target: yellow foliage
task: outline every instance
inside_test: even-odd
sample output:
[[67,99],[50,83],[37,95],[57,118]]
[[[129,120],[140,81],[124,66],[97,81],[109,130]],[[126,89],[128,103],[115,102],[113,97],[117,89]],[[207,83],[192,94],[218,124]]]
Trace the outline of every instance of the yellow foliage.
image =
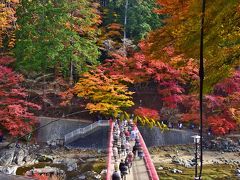
[[138,116],[135,116],[133,120],[133,121],[136,125],[138,122],[142,125],[144,126],[146,125],[150,127],[150,128],[157,127],[161,129],[159,130],[165,131],[163,130],[168,130],[168,129],[167,125],[160,123],[160,122],[150,118]]
[[132,96],[133,92],[128,91],[128,87],[125,85],[121,83],[116,79],[108,77],[102,73],[92,72],[92,74],[88,73],[85,73],[83,78],[81,78],[74,88],[74,93],[78,94],[77,95],[77,96],[82,97],[86,99],[89,99],[90,103],[87,104],[86,108],[90,110],[90,112],[99,112],[103,114],[110,114],[116,117],[119,113],[124,112],[120,109],[130,107],[134,104],[132,100]]
[[[12,48],[13,47],[15,43],[14,26],[16,20],[15,13],[16,13],[13,7],[11,7],[16,5],[14,4],[7,4],[11,2],[6,2],[4,3],[0,3],[0,48],[4,47],[3,46],[3,39],[6,37],[8,37],[8,47]],[[11,1],[14,3],[18,3],[18,1],[14,0],[16,1]]]

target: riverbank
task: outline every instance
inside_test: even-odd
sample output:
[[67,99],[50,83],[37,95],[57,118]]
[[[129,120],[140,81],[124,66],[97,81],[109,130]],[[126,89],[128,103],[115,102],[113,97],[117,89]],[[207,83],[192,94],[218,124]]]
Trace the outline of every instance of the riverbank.
[[106,174],[106,152],[101,150],[83,149],[75,149],[63,147],[54,147],[48,146],[32,145],[20,144],[18,148],[12,147],[1,151],[0,166],[0,172],[6,174],[19,175],[24,176],[28,172],[32,170],[37,168],[40,172],[45,169],[50,172],[57,171],[63,172],[67,180],[82,179],[104,179]]
[[[192,180],[194,176],[195,169],[194,168],[194,159],[195,145],[176,145],[174,146],[170,146],[158,147],[150,148],[150,153],[155,165],[156,169],[161,180]],[[220,179],[225,180],[229,179],[234,180],[239,178],[236,173],[237,170],[240,166],[240,152],[229,152],[204,150],[203,153],[203,180],[213,180]]]

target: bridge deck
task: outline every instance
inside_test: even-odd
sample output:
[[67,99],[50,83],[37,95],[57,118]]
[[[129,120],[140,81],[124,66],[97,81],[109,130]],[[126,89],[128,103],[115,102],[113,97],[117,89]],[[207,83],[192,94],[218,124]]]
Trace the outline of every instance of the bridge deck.
[[[151,160],[150,156],[140,132],[139,131],[140,143],[144,151],[144,159],[140,159],[139,157],[135,157],[132,166],[130,170],[130,173],[127,174],[126,179],[127,180],[159,180],[158,176],[157,176],[155,168],[152,163]],[[113,124],[110,125],[109,141],[108,154],[108,165],[107,180],[111,180],[112,179],[111,177],[114,171],[114,166],[119,166],[121,159],[125,159],[125,155],[121,154],[120,157],[117,158],[117,161],[114,159],[112,151],[113,143],[112,145],[113,139]],[[134,144],[134,141],[131,141],[131,146],[130,150],[131,150]]]
[[[134,161],[133,162],[132,168],[130,169],[130,173],[127,174],[126,179],[127,180],[150,180],[147,169],[145,163],[143,159],[140,159],[136,157]],[[111,176],[114,171],[114,166],[116,162],[115,161],[113,156],[112,155],[111,168],[111,174],[110,172]],[[121,160],[121,159],[125,159],[125,156],[121,155],[119,159],[118,157],[117,163],[119,166],[119,164]],[[135,144],[131,143],[133,147],[133,145]]]
[[146,166],[144,162],[144,160],[138,160],[134,161],[132,169],[133,173],[129,175],[131,176],[127,177],[127,180],[146,180],[150,179],[147,171]]

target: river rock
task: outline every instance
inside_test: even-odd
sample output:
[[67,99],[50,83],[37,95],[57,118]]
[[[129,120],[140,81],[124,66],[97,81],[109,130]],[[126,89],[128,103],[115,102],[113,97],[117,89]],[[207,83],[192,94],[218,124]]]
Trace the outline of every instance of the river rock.
[[9,148],[11,149],[6,149],[1,151],[0,154],[0,165],[3,166],[10,165],[12,163],[14,156],[14,148]]
[[39,162],[53,162],[54,157],[47,155],[38,154],[36,158]]
[[181,164],[181,159],[177,156],[173,156],[172,159],[172,163],[179,164]]
[[194,166],[195,164],[194,160],[187,160],[181,159],[177,156],[173,156],[172,161],[172,163],[178,164],[184,166],[185,167],[189,167],[187,168]]
[[204,143],[204,148],[207,149],[219,151],[226,152],[240,152],[240,146],[239,142],[235,140],[235,141],[229,138],[225,138],[220,137],[213,139],[209,140],[205,140]]
[[189,168],[195,165],[195,162],[188,160],[183,162],[183,166]]
[[99,161],[99,159],[95,158],[89,158],[85,160],[88,162],[92,162]]
[[20,166],[0,166],[0,172],[4,174],[7,174],[16,175],[17,168]]
[[92,171],[88,171],[85,173],[84,174],[87,178],[85,179],[92,179],[90,178],[95,179],[97,179],[95,180],[100,179],[101,179],[101,175],[100,175],[96,172]]
[[28,155],[24,157],[23,161],[27,162],[25,163],[30,163],[32,161],[32,157],[29,155]]
[[85,180],[86,178],[86,176],[85,175],[81,175],[79,176],[74,178],[73,180]]
[[34,168],[26,172],[28,174],[32,174],[36,173],[41,174],[47,174],[51,173],[54,174],[58,174],[65,175],[64,171],[60,169],[55,167],[46,166],[43,168]]
[[78,167],[77,161],[78,163],[79,161],[78,159],[68,158],[54,158],[53,161],[54,164],[65,164],[67,167],[67,171],[72,171],[77,169]]
[[107,174],[107,169],[103,169],[100,174],[103,175]]
[[175,174],[180,174],[184,173],[180,170],[173,168],[175,169],[172,169],[169,171]]
[[16,164],[21,166],[24,165],[25,162],[23,160],[25,156],[25,153],[23,149],[21,149],[18,151],[17,152],[15,156],[15,162]]
[[67,171],[71,171],[76,170],[78,166],[76,162],[75,163],[67,164],[67,169],[68,167]]
[[237,176],[240,177],[240,169],[238,169],[240,168],[236,169],[236,171],[235,171]]
[[163,155],[166,157],[172,158],[171,154],[168,153],[168,154]]

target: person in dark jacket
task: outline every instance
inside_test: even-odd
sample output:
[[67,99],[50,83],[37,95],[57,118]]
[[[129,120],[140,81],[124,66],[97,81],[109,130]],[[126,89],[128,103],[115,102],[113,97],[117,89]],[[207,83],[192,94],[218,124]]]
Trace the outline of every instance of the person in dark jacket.
[[137,152],[138,148],[135,144],[133,147],[132,153],[133,151],[134,156],[136,157]]
[[125,163],[126,167],[127,165],[128,171],[130,174],[131,163],[127,157],[126,156]]
[[121,180],[121,176],[119,172],[120,171],[115,170],[112,175],[112,180]]
[[137,149],[141,146],[139,141],[137,141],[136,140],[135,145]]
[[119,165],[119,169],[121,173],[121,177],[123,180],[126,179],[126,175],[128,174],[128,168],[126,164],[123,159],[122,159]]
[[125,144],[122,143],[121,146],[121,152],[125,157],[126,148]]
[[139,147],[138,152],[138,156],[141,160],[142,159],[144,155],[142,147]]

